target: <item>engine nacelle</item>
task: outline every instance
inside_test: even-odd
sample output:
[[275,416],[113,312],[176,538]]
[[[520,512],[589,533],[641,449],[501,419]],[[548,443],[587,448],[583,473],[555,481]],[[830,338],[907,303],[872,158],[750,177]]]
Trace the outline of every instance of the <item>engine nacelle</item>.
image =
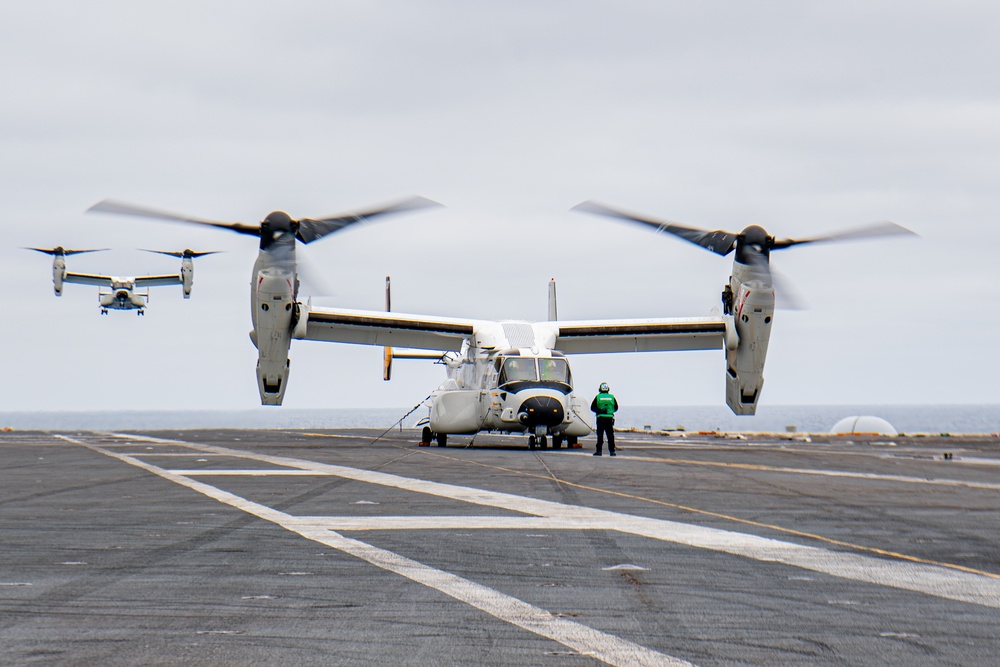
[[256,311],[256,330],[250,334],[258,349],[257,376],[262,405],[281,405],[285,391],[290,365],[288,353],[290,347],[295,309],[293,284],[294,276],[283,269],[262,269],[257,275],[255,307]]
[[65,258],[61,255],[55,255],[53,259],[52,271],[53,279],[54,292],[57,297],[62,295],[63,283],[65,278],[66,270]]
[[472,434],[477,433],[484,423],[480,413],[480,390],[455,390],[438,393],[432,404],[430,414],[430,427],[433,432],[453,434]]
[[182,259],[180,274],[184,298],[189,300],[192,291],[194,270],[193,259],[186,257]]
[[736,415],[751,415],[755,413],[763,382],[763,375],[774,309],[774,291],[772,287],[759,286],[753,283],[749,285],[740,283],[734,292],[736,296],[733,316],[726,318],[726,346],[727,350],[726,397],[727,403]]

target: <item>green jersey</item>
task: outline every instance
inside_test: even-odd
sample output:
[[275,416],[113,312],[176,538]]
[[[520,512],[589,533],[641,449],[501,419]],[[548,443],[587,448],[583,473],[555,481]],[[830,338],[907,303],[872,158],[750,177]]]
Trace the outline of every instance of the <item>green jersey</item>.
[[606,392],[598,393],[591,404],[591,410],[596,413],[597,418],[613,418],[615,413],[618,408],[618,404],[614,395]]

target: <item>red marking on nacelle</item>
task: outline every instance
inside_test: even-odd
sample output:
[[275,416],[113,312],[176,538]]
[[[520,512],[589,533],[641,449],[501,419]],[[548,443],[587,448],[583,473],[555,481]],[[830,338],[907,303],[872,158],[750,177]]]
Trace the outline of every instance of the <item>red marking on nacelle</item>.
[[737,317],[741,317],[743,309],[748,298],[751,292],[750,290],[746,288],[741,286],[740,294],[738,300],[737,313]]

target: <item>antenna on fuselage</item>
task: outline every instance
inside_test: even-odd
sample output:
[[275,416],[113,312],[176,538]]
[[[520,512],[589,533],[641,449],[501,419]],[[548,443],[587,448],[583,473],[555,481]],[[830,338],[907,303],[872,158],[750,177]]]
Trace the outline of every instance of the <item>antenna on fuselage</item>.
[[557,311],[556,282],[554,278],[551,278],[548,287],[548,321],[558,321]]

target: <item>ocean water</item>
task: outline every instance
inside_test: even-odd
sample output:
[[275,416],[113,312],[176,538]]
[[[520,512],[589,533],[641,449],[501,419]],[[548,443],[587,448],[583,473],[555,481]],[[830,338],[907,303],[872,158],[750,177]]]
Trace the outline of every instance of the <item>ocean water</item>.
[[1000,405],[837,405],[833,406],[758,406],[758,414],[753,416],[736,416],[725,406],[673,407],[636,408],[622,411],[622,417],[615,426],[641,428],[648,426],[655,430],[682,427],[689,431],[713,430],[731,432],[736,431],[785,432],[794,428],[797,432],[826,433],[843,417],[871,415],[885,419],[900,433],[979,433],[1000,433]]
[[[670,406],[622,407],[616,420],[616,427],[659,430],[681,428],[690,431],[710,431],[785,432],[794,428],[797,432],[825,433],[842,417],[872,415],[885,419],[901,433],[1000,433],[1000,405],[917,405],[760,406],[757,415],[749,417],[734,416],[726,406]],[[295,428],[318,429],[362,427],[388,429],[397,426],[409,408],[357,409],[298,409],[281,407],[230,411],[0,412],[0,426],[18,430],[162,430],[208,428]],[[403,428],[414,428],[418,420],[427,415],[427,409],[421,408],[402,421]]]

